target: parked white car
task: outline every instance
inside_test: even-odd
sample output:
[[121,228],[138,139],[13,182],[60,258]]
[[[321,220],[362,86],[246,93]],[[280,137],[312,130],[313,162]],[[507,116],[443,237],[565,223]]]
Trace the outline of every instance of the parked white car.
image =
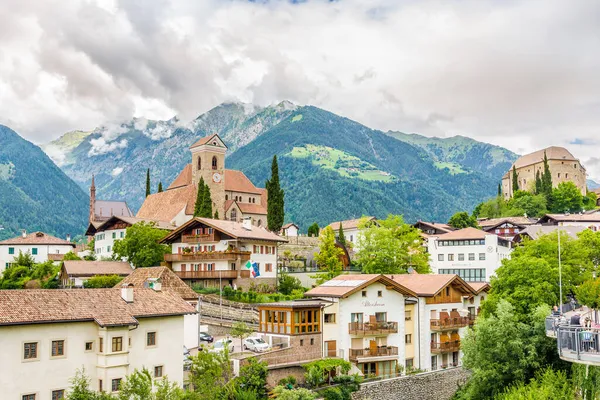
[[249,337],[251,338],[246,338],[243,342],[243,348],[244,350],[248,350],[256,352],[263,352],[269,350],[270,348],[269,344],[265,342],[262,338],[256,337]]
[[226,347],[231,354],[234,350],[234,346],[231,339],[222,339],[215,341],[209,349],[208,351],[212,353],[218,353],[223,352]]

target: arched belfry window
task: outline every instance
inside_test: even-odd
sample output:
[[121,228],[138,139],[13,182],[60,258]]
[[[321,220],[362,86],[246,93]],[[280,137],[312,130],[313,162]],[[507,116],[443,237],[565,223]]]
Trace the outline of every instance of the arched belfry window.
[[200,155],[197,159],[197,169],[200,170],[201,168],[201,159]]
[[212,169],[215,170],[217,169],[217,160],[216,156],[213,156],[212,161]]

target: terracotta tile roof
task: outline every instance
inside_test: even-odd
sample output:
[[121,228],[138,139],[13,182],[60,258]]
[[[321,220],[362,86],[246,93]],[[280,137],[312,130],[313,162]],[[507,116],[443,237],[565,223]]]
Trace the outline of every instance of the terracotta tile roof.
[[538,221],[538,223],[542,223],[551,221],[551,220],[563,222],[600,222],[600,213],[595,213],[591,214],[547,214]]
[[363,217],[361,218],[348,220],[332,222],[328,226],[335,230],[339,229],[340,222],[342,224],[342,228],[345,230],[350,229],[357,229],[359,225],[359,224],[363,218],[365,218],[370,221],[376,220],[376,218],[374,217]]
[[571,161],[580,161],[571,154],[566,148],[553,146],[522,156],[511,166],[509,171],[503,177],[507,177],[510,171],[512,171],[513,166],[518,169],[524,167],[535,164],[544,162],[543,161],[545,151],[547,156],[548,160]]
[[232,205],[236,204],[238,209],[244,214],[256,214],[267,215],[267,209],[262,205],[242,202],[229,199],[225,203],[225,212],[228,212]]
[[132,284],[136,287],[144,287],[144,284],[151,278],[159,278],[161,281],[161,290],[175,293],[185,300],[197,300],[199,296],[194,290],[183,281],[172,271],[166,267],[150,267],[146,268],[137,268],[114,288],[120,288],[124,284]]
[[67,274],[67,275],[77,277],[89,277],[99,275],[113,275],[126,276],[132,273],[133,270],[128,262],[112,261],[93,261],[73,260],[63,261],[63,266]]
[[69,245],[75,248],[76,244],[63,239],[58,238],[39,231],[37,232],[33,232],[25,236],[26,237],[20,236],[16,237],[2,241],[0,241],[0,245],[65,245]]
[[179,187],[188,185],[192,183],[192,167],[191,163],[187,164],[176,178],[171,184],[168,188],[167,190]]
[[149,219],[168,222],[172,221],[179,212],[186,208],[186,213],[193,214],[193,210],[196,197],[196,188],[193,184],[181,187],[167,190],[163,192],[152,194],[146,198],[135,218]]
[[485,239],[486,236],[491,234],[481,230],[475,228],[469,227],[467,228],[461,229],[437,236],[437,240],[451,240],[472,239]]
[[428,222],[419,220],[415,225],[419,225],[419,224],[427,226],[431,228],[441,230],[446,232],[450,232],[454,230],[455,229],[451,227],[447,224],[442,223]]
[[178,296],[168,292],[157,292],[151,289],[134,289],[134,302],[128,303],[122,299],[120,289],[108,288],[110,289],[66,289],[42,290],[38,289],[30,290],[0,290],[0,325],[16,325],[61,322],[93,321],[102,326],[138,325],[138,318],[192,314],[196,312],[194,308]]
[[292,226],[294,226],[298,229],[299,228],[297,224],[293,223],[288,223],[284,225],[283,225],[281,229],[286,229]]
[[136,223],[143,222],[150,223],[154,223],[157,228],[167,230],[174,230],[175,226],[168,222],[157,220],[144,218],[130,217],[125,217],[113,216],[108,220],[104,222],[99,226],[97,227],[96,231],[101,232],[108,229],[110,224],[119,220],[124,222],[130,225],[134,225]]
[[269,231],[262,227],[252,226],[251,231],[244,228],[242,223],[231,221],[203,218],[193,218],[159,241],[162,243],[173,243],[179,240],[181,233],[200,223],[204,224],[224,233],[234,238],[253,240],[260,240],[282,242],[287,242],[287,239],[281,237],[276,234]]
[[494,228],[499,225],[506,223],[510,223],[518,226],[523,227],[534,224],[538,220],[525,217],[506,217],[504,218],[498,218],[479,220],[478,223],[482,228],[486,229]]
[[256,194],[259,195],[263,193],[258,189],[242,171],[225,169],[224,174],[224,178],[225,190],[228,191]]
[[190,145],[190,149],[203,145],[207,144],[212,139],[216,136],[219,140],[221,144],[225,145],[223,141],[221,139],[218,134],[215,133],[202,138],[196,142],[191,146]]
[[453,274],[397,274],[390,276],[394,281],[404,286],[418,294],[419,296],[430,297],[435,295],[446,286],[453,282],[457,282],[463,287],[464,291],[470,294],[475,294],[469,285],[457,275]]
[[491,287],[489,283],[485,282],[467,282],[468,285],[472,288],[476,295],[484,291],[488,291]]
[[326,282],[321,285],[306,292],[304,296],[311,297],[317,297],[321,296],[328,297],[347,297],[356,292],[374,283],[378,282],[383,283],[405,295],[416,296],[415,292],[384,275],[376,274],[356,274],[354,275],[340,275],[331,280]]
[[561,232],[566,233],[573,238],[577,238],[577,234],[589,228],[582,226],[569,226],[547,225],[530,225],[515,236],[515,241],[520,241],[525,236],[526,236],[533,240],[537,239],[541,236],[548,234],[554,233],[560,228]]

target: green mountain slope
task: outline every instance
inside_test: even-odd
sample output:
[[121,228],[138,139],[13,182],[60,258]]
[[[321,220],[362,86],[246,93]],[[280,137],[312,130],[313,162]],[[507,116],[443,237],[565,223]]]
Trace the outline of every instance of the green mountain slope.
[[426,137],[422,135],[388,131],[387,134],[397,139],[418,147],[433,159],[439,169],[447,168],[451,173],[466,173],[473,171],[480,173],[490,178],[500,178],[519,156],[504,148],[486,143],[479,142],[465,136],[456,136],[448,138]]
[[0,226],[0,240],[15,236],[23,229],[29,231],[40,230],[63,238],[68,234],[74,235],[83,233],[87,221],[89,206],[89,199],[79,186],[60,170],[40,148],[22,138],[15,132],[6,126],[0,125]]
[[[280,158],[279,165],[281,177],[286,194],[286,219],[296,222],[304,227],[315,221],[323,224],[336,220],[356,217],[366,214],[382,217],[389,213],[403,213],[408,220],[425,219],[445,220],[457,210],[470,209],[479,202],[493,195],[496,189],[496,179],[492,182],[482,174],[475,172],[455,174],[435,166],[435,160],[419,148],[378,131],[370,129],[353,121],[314,107],[302,107],[295,110],[293,114],[246,146],[230,155],[228,161],[228,167],[243,170],[254,182],[261,183],[268,177],[271,157],[276,153]],[[348,177],[326,165],[321,165],[309,157],[297,157],[298,148],[312,147],[333,148],[395,177],[387,182]]]

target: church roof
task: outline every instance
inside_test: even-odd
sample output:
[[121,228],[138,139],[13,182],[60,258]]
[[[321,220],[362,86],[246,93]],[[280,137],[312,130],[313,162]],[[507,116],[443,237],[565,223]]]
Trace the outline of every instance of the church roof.
[[244,214],[258,214],[267,215],[267,209],[263,205],[248,203],[241,202],[230,199],[225,202],[225,213],[229,210],[234,203],[236,204],[240,211]]
[[[518,158],[510,169],[509,172],[513,169],[513,165],[517,169],[531,165],[543,162],[545,152],[548,160],[571,161],[580,161],[572,155],[565,147],[552,146],[547,148],[522,156]],[[504,176],[504,177],[508,177],[508,171]]]
[[225,190],[228,191],[256,194],[261,195],[262,191],[254,185],[246,175],[242,171],[234,170],[230,170],[226,169],[224,175],[225,173]]
[[95,216],[95,220],[107,219],[113,216],[133,217],[134,216],[132,212],[125,201],[96,200],[94,210]]
[[221,139],[218,134],[214,133],[216,134],[209,135],[200,139],[191,146],[190,145],[190,149],[207,144],[208,143],[216,136],[219,140],[219,144],[224,146],[227,147],[223,141]]
[[172,221],[184,208],[186,213],[192,215],[196,197],[196,185],[189,184],[184,186],[149,195],[145,200],[135,218],[149,219],[168,222]]
[[187,164],[176,178],[167,189],[168,190],[179,187],[185,186],[191,184],[192,180],[192,166],[191,164]]

